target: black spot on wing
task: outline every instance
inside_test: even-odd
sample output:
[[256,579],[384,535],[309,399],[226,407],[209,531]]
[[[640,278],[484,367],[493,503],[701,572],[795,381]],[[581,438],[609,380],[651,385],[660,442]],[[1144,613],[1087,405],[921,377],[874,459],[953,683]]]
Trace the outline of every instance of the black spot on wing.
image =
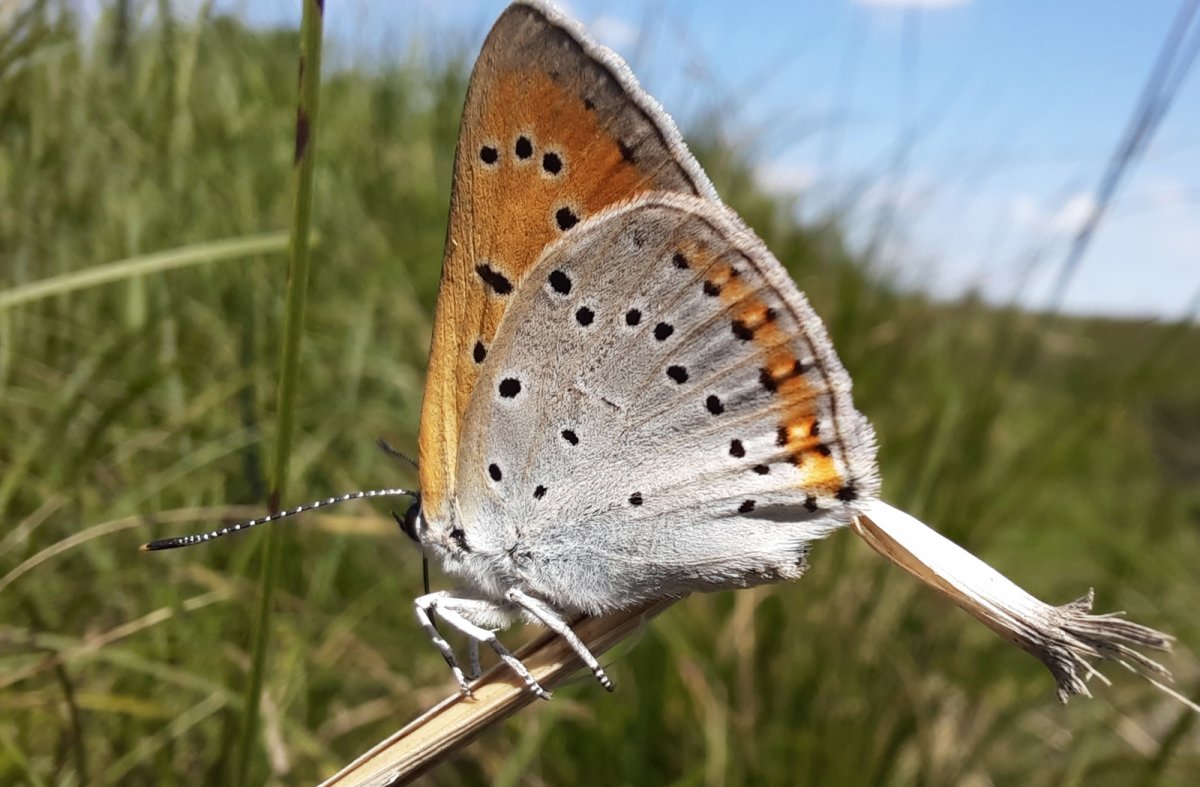
[[487,285],[496,293],[500,295],[506,295],[512,292],[513,286],[509,279],[500,272],[493,268],[487,263],[476,265],[476,272],[484,282]]
[[557,209],[555,213],[555,220],[556,224],[560,230],[565,231],[570,229],[578,223],[579,218],[575,212],[568,207],[564,206]]
[[736,337],[743,341],[749,341],[753,339],[754,335],[754,329],[750,327],[745,321],[739,319],[732,322],[732,331]]
[[552,288],[556,293],[566,295],[570,293],[572,288],[572,282],[569,276],[564,272],[560,270],[553,270],[549,276],[548,280]]

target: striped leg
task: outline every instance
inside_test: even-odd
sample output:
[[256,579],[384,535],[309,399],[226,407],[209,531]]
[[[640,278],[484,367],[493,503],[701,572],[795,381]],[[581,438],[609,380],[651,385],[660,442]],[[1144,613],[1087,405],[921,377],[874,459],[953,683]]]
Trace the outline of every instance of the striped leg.
[[438,602],[444,595],[443,591],[420,596],[414,600],[415,613],[420,624],[439,651],[452,671],[460,687],[461,693],[467,696],[471,696],[471,692],[466,678],[458,663],[452,648],[449,644],[441,635],[433,624],[430,612],[435,609]]
[[594,674],[604,688],[610,692],[614,690],[613,685],[595,656],[579,638],[557,610],[544,602],[517,589],[511,589],[505,593],[508,600],[526,610],[547,627],[562,637],[572,648],[584,663]]
[[[495,603],[483,600],[457,597],[444,592],[438,592],[419,597],[416,602],[419,613],[423,609],[434,613],[447,624],[475,642],[488,645],[526,684],[541,699],[551,699],[551,694],[541,687],[522,662],[498,640],[494,632],[474,624],[469,618],[486,619],[502,615],[506,611]],[[471,695],[464,676],[447,644],[434,630],[431,637],[447,659],[465,694]],[[425,630],[430,634],[431,625]]]

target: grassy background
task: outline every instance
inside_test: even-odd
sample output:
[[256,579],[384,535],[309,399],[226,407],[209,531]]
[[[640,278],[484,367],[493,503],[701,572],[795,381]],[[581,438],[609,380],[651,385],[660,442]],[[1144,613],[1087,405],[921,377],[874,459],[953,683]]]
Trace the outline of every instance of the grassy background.
[[[38,6],[4,16],[0,33],[0,299],[35,281],[190,246],[194,264],[0,307],[0,784],[219,783],[227,777],[249,666],[262,533],[179,554],[138,555],[138,542],[262,512],[273,427],[286,255],[245,252],[256,235],[288,226],[297,34],[247,31],[227,18],[192,27],[160,22],[134,31],[110,17],[85,35],[70,16]],[[694,598],[679,604],[610,658],[618,692],[610,697],[583,679],[490,733],[430,779],[437,784],[895,784],[1188,784],[1200,769],[1200,740],[1193,716],[1137,679],[1109,668],[1116,685],[1062,708],[1042,666],[914,583],[845,532],[814,550],[811,575],[790,585]],[[1119,609],[1180,637],[1172,665],[1186,694],[1200,692],[1200,448],[1200,333],[1195,327],[1037,316],[966,301],[950,305],[895,291],[871,263],[845,252],[836,226],[797,227],[786,204],[757,191],[748,165],[713,138],[692,142],[720,191],[789,267],[829,326],[880,439],[886,495],[992,562],[1040,597],[1062,603],[1096,585],[1100,611]],[[290,501],[416,480],[373,445],[379,435],[404,449],[414,445],[466,65],[329,74],[323,95],[314,219],[317,233]],[[326,775],[451,690],[447,669],[415,624],[409,600],[420,591],[420,560],[381,507],[353,506],[294,523],[277,595],[261,740],[251,781],[302,785]]]

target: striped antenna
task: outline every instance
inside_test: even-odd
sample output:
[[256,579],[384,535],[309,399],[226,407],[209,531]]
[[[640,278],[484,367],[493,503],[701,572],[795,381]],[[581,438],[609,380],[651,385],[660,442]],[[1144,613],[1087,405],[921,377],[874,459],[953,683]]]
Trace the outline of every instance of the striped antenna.
[[410,464],[415,470],[419,464],[414,459],[390,445],[386,440],[379,438],[376,441],[377,446],[390,456],[394,458]]
[[381,489],[357,491],[301,505],[297,507],[274,514],[225,527],[205,533],[158,539],[142,545],[139,550],[146,552],[178,548],[204,543],[213,539],[242,531],[255,526],[275,521],[324,507],[354,500],[369,498],[403,496],[418,497],[416,492],[398,488]]

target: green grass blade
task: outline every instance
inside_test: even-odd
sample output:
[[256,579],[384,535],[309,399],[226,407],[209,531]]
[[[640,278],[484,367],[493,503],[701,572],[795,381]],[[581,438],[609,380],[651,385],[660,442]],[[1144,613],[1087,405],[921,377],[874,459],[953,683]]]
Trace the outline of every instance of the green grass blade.
[[[299,72],[300,78],[294,164],[296,175],[294,195],[283,353],[278,392],[277,430],[269,507],[272,512],[279,512],[288,479],[299,375],[299,350],[304,323],[310,262],[309,228],[311,223],[316,132],[319,115],[319,96],[323,23],[323,3],[318,0],[305,0],[302,17]],[[267,533],[262,573],[259,604],[253,642],[251,674],[246,694],[244,722],[239,739],[233,785],[248,784],[251,757],[258,734],[259,711],[269,640],[273,595],[278,576],[286,530],[276,528]]]
[[281,252],[287,248],[287,233],[280,231],[210,242],[123,259],[77,271],[36,281],[0,292],[0,311],[50,297],[126,279],[192,266]]

